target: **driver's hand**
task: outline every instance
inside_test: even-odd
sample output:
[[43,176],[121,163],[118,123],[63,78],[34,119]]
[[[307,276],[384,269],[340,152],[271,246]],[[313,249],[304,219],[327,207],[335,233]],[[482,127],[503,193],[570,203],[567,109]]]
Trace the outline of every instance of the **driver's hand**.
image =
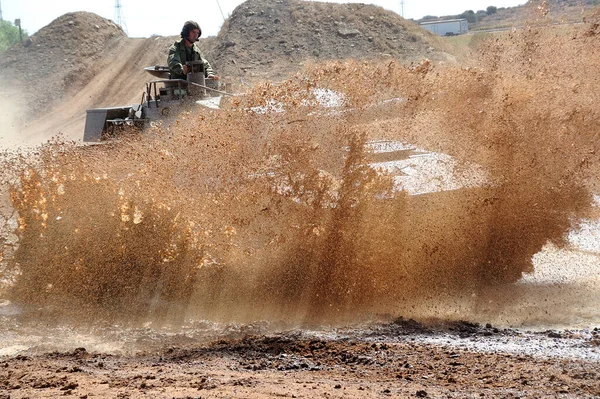
[[221,79],[216,75],[211,75],[207,77],[209,78],[207,79],[217,80]]
[[189,73],[189,67],[187,65],[183,65],[183,74],[186,75]]

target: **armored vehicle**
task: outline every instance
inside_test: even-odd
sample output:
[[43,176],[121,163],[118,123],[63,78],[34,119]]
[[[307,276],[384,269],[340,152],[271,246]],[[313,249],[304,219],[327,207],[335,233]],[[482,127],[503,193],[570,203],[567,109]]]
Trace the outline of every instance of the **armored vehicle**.
[[[83,142],[99,142],[118,135],[123,128],[129,126],[134,126],[142,129],[147,123],[167,116],[173,107],[177,107],[185,99],[193,99],[200,105],[213,108],[218,108],[222,96],[229,93],[221,90],[220,80],[205,78],[203,65],[201,61],[187,62],[190,71],[187,76],[187,80],[179,79],[172,79],[168,67],[158,65],[145,68],[145,70],[156,79],[147,82],[139,104],[117,106],[91,109],[87,110]],[[226,84],[226,90],[230,92],[230,87]]]

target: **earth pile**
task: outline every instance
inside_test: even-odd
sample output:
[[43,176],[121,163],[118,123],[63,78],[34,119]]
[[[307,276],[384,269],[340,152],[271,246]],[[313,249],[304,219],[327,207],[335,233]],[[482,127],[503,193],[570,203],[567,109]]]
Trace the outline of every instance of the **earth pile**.
[[335,59],[363,59],[384,58],[401,60],[405,62],[420,61],[423,57],[438,61],[452,59],[446,52],[447,47],[440,38],[418,27],[415,23],[405,20],[395,13],[376,6],[361,4],[340,4],[291,0],[272,1],[262,0],[249,0],[237,7],[224,25],[209,53],[218,69],[227,76],[237,76],[242,72],[250,77],[273,78],[282,78],[297,70],[302,65],[311,60],[315,63]]
[[147,39],[128,38],[120,28],[111,21],[88,12],[77,12],[63,15],[36,33],[26,43],[13,46],[0,61],[0,81],[5,82],[0,88],[0,100],[7,113],[6,126],[2,126],[3,144],[11,144],[11,139],[18,144],[37,144],[59,134],[75,140],[80,140],[83,133],[86,109],[110,106],[118,106],[139,103],[144,86],[149,77],[143,68],[151,65],[164,64],[166,60],[166,51],[174,38],[155,37]]
[[86,12],[76,12],[63,15],[35,33],[22,45],[15,45],[5,53],[0,61],[0,67],[2,71],[2,78],[21,88],[27,95],[25,101],[31,113],[38,115],[47,113],[49,105],[58,99],[62,99],[67,92],[79,90],[92,78],[97,71],[94,64],[102,57],[104,52],[121,39],[125,38],[126,34],[118,25],[95,14]]
[[[165,65],[168,48],[179,36],[140,39],[128,38],[117,24],[91,13],[77,12],[63,15],[38,32],[26,43],[14,45],[0,61],[0,81],[6,82],[0,88],[0,100],[7,113],[7,126],[2,126],[5,139],[13,136],[21,141],[42,142],[59,133],[71,139],[81,140],[86,109],[139,103],[145,82],[150,79],[142,68],[153,65]],[[269,79],[283,79],[298,71],[307,62],[353,57],[398,59],[409,63],[425,57],[435,60],[445,60],[452,57],[445,53],[441,40],[391,12],[372,6],[312,3],[299,1],[271,2],[253,0],[240,5],[226,23],[218,37],[201,40],[200,45],[220,76],[249,83]]]

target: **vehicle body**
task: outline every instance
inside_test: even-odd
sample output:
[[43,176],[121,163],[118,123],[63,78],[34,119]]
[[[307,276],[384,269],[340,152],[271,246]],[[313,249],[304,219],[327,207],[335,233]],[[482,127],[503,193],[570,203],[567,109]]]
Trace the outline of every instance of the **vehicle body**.
[[188,62],[190,69],[186,80],[178,79],[172,79],[168,67],[164,66],[152,66],[144,69],[157,79],[147,82],[139,104],[117,106],[91,109],[87,109],[86,121],[83,142],[99,142],[117,134],[119,130],[125,126],[135,126],[142,129],[146,123],[166,116],[165,111],[169,109],[172,104],[176,105],[186,98],[190,97],[199,102],[208,98],[217,98],[217,104],[224,92],[220,91],[220,82],[216,80],[205,78],[202,61]]
[[452,20],[429,21],[418,24],[423,28],[431,32],[440,36],[451,36],[456,35],[463,34],[468,32],[468,23],[466,19],[450,19]]

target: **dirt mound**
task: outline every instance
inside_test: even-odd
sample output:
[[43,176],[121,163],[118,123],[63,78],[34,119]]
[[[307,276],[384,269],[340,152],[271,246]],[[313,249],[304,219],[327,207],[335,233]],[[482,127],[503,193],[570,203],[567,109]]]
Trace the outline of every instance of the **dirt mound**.
[[[250,0],[237,7],[217,38],[203,39],[200,44],[220,75],[269,78],[286,76],[296,71],[308,60],[390,57],[410,61],[419,60],[425,57],[432,59],[446,59],[448,55],[442,52],[444,45],[438,38],[396,15],[379,7],[356,4],[311,3],[289,0],[274,3],[263,0]],[[14,46],[0,62],[3,78],[19,88],[22,104],[32,113],[37,116],[47,113],[49,106],[66,95],[80,90],[100,72],[99,65],[113,60],[118,53],[127,54],[140,50],[135,46],[139,40],[128,39],[124,31],[112,21],[88,12],[76,12],[63,15],[39,31],[23,44]],[[157,63],[164,64],[168,47],[177,37],[144,39],[149,42],[160,41],[161,45],[153,54]],[[114,77],[129,72],[114,70]]]
[[269,1],[265,0],[249,0],[236,8],[218,35],[214,48],[206,49],[220,74],[237,75],[242,71],[251,76],[274,77],[298,70],[298,66],[309,60],[320,61],[334,59],[387,57],[407,61],[416,61],[426,58],[437,60],[447,59],[449,55],[443,52],[445,47],[440,39],[394,13],[373,5],[308,2],[296,0]]
[[63,15],[39,31],[23,44],[14,46],[4,54],[0,62],[3,77],[14,85],[23,87],[21,94],[25,95],[22,99],[31,113],[38,115],[45,113],[47,106],[56,100],[63,97],[68,90],[75,90],[80,87],[93,76],[95,70],[92,65],[102,56],[105,49],[116,40],[127,36],[122,29],[111,21],[87,12],[77,12]]

